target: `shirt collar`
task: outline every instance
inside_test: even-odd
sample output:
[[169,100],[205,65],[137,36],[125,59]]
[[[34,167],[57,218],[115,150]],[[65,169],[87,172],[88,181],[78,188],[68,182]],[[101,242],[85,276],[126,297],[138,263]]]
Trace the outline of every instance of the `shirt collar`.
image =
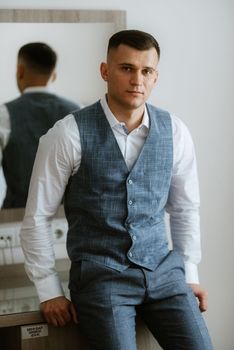
[[51,88],[47,86],[34,86],[36,87],[32,86],[34,87],[28,87],[24,89],[23,94],[26,93],[35,93],[33,92],[37,93],[35,92],[46,93],[51,93]]
[[[122,123],[118,121],[114,115],[111,111],[108,105],[106,98],[106,96],[104,96],[100,101],[102,107],[108,121],[112,129],[117,125],[121,125]],[[145,126],[148,130],[149,128],[149,117],[148,112],[146,106],[145,106],[143,118],[141,123],[138,128],[139,129],[143,126]]]

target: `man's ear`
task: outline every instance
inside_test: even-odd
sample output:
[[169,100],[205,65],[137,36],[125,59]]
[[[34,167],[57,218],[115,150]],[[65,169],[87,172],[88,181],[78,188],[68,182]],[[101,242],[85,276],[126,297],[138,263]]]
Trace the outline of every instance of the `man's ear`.
[[108,72],[107,63],[102,62],[100,66],[100,69],[101,75],[104,81],[108,81]]
[[57,77],[57,73],[54,71],[52,74],[50,80],[51,78],[51,82],[54,82],[55,81]]
[[159,73],[157,69],[155,72],[155,77],[154,84],[155,86],[158,80]]
[[16,74],[18,80],[21,80],[22,79],[24,75],[25,69],[24,65],[22,63],[18,63],[17,65]]

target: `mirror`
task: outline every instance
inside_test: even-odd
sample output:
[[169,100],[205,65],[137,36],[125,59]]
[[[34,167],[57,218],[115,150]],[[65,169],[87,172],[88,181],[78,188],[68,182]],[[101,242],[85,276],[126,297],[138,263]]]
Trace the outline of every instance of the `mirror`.
[[[1,89],[0,104],[7,102],[19,96],[15,77],[17,53],[20,47],[28,42],[39,41],[43,41],[50,45],[56,51],[58,56],[57,73],[57,79],[51,86],[53,92],[72,100],[82,105],[90,104],[100,98],[105,93],[105,85],[102,80],[99,73],[99,66],[101,61],[105,60],[107,42],[109,38],[113,33],[126,27],[126,11],[97,10],[6,10],[2,9],[0,13],[0,38],[2,50],[2,54],[0,58],[0,71],[1,81],[4,82],[4,89]],[[0,171],[0,205],[4,197],[6,188],[1,168]]]
[[[2,86],[0,98],[0,105],[20,95],[17,86],[15,77],[17,53],[19,48],[24,44],[34,41],[43,41],[51,45],[58,55],[57,78],[51,89],[55,93],[78,102],[83,105],[91,103],[100,97],[106,90],[99,73],[99,64],[105,58],[107,41],[111,34],[126,27],[126,16],[125,11],[79,10],[0,10],[0,39],[1,43],[0,72]],[[1,297],[0,306],[0,315],[11,314],[26,311],[38,310],[38,300],[35,289],[30,283],[24,272],[22,254],[17,239],[24,213],[24,208],[12,209],[0,210],[0,238],[2,237],[0,249],[0,276],[2,288],[0,290]],[[55,262],[62,281],[66,281],[68,268],[68,260],[63,258]],[[57,226],[64,216],[63,208],[60,207],[54,221],[55,231]],[[4,178],[0,174],[0,205],[5,195]],[[64,254],[64,244],[57,244],[57,253]],[[32,322],[30,318],[28,323]],[[64,224],[62,220],[62,228]]]

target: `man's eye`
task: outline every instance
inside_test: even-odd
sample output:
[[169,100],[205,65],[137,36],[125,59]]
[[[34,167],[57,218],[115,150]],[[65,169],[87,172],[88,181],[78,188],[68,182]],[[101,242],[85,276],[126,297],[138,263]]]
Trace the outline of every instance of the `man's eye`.
[[153,69],[147,69],[149,68],[145,69],[144,69],[142,73],[143,73],[143,75],[147,76],[148,75],[152,75],[153,73]]
[[131,72],[132,70],[132,68],[127,66],[122,66],[122,70],[127,72]]

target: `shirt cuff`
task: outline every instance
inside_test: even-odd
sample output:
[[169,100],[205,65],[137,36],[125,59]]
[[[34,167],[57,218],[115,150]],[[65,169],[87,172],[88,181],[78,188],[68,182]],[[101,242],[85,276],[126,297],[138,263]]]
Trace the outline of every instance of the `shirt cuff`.
[[197,265],[190,262],[186,262],[184,263],[185,269],[185,274],[186,282],[192,284],[199,284],[198,269]]
[[45,301],[51,299],[61,296],[64,296],[64,292],[58,276],[57,275],[53,275],[45,278],[39,279],[34,281],[35,286],[37,291],[40,303]]

